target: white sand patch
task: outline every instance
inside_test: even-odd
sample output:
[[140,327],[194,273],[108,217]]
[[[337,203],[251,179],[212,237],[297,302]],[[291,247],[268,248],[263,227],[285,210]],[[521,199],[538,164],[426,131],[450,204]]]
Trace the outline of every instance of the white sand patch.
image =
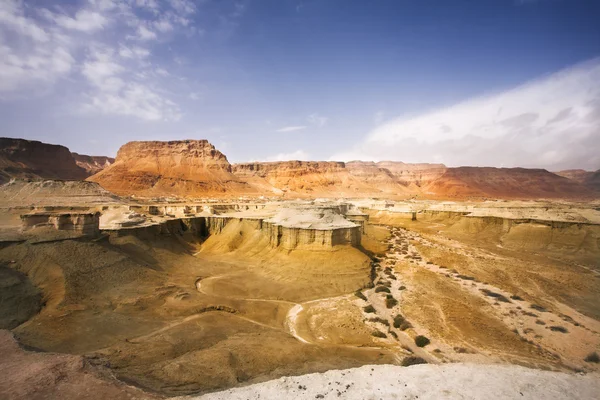
[[510,365],[447,364],[445,365],[417,365],[410,367],[402,367],[389,365],[367,366],[346,370],[337,370],[294,377],[286,377],[245,387],[193,397],[184,397],[181,399],[215,400],[222,399],[232,400],[239,399],[363,399],[533,399],[596,399],[600,391],[600,376],[596,374],[580,375],[543,371]]

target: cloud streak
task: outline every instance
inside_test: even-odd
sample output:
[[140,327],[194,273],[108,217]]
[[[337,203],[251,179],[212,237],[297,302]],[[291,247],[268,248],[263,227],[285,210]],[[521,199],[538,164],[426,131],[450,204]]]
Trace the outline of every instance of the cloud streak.
[[500,93],[477,97],[448,107],[414,116],[402,116],[388,121],[372,130],[361,143],[348,151],[336,154],[331,158],[340,160],[361,159],[381,160],[387,159],[411,162],[443,162],[449,165],[472,165],[540,167],[553,170],[567,168],[600,169],[600,133],[600,58],[589,61]]
[[288,132],[292,132],[306,129],[308,127],[306,126],[286,126],[288,127],[283,127],[279,129],[278,129],[274,132],[284,133]]

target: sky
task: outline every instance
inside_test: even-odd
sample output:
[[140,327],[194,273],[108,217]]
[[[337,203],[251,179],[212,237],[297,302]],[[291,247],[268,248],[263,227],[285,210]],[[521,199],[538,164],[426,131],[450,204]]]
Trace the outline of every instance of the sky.
[[0,0],[0,136],[23,138],[64,145],[81,154],[115,156],[120,145],[133,140],[208,139],[233,162],[287,160],[392,160],[408,162],[442,162],[449,166],[466,165],[599,170],[600,164],[600,0],[69,0]]

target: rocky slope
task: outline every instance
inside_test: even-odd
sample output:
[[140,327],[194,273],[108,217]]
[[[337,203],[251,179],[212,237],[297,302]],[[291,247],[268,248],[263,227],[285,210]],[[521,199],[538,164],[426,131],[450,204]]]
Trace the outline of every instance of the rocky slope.
[[84,155],[73,152],[72,155],[75,160],[77,165],[82,168],[85,169],[90,176],[97,173],[106,168],[115,162],[114,158],[103,156],[92,156]]
[[40,142],[21,139],[5,138],[0,138],[0,184],[8,182],[11,178],[24,179],[38,179],[42,178],[72,180],[83,180],[89,175],[86,170],[78,166],[70,152],[65,146],[55,145]]
[[456,168],[448,168],[444,174],[424,187],[427,195],[438,198],[456,198],[460,199],[471,198],[531,199],[540,198],[590,198],[594,196],[593,192],[584,186],[576,182],[541,169],[478,167],[460,167]]
[[588,171],[580,169],[575,169],[573,170],[565,170],[556,172],[554,173],[558,175],[570,179],[579,183],[587,187],[592,190],[596,191],[600,191],[600,170],[594,171]]
[[116,194],[144,196],[173,196],[192,197],[233,195],[246,192],[249,186],[233,174],[231,166],[226,157],[206,140],[183,140],[166,142],[150,141],[130,142],[121,147],[113,164],[88,179],[99,184],[106,189]]

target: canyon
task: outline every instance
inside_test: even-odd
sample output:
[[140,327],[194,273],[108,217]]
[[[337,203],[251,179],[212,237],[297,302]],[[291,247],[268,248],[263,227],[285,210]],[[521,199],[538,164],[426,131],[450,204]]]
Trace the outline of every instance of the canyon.
[[[332,162],[300,161],[232,163],[207,140],[129,142],[121,147],[115,159],[81,156],[62,147],[12,139],[2,142],[3,183],[0,192],[0,347],[7,356],[0,360],[0,392],[11,398],[59,397],[74,400],[92,392],[108,398],[368,398],[377,388],[383,396],[480,397],[501,393],[509,398],[594,398],[600,379],[600,300],[600,195],[592,185],[594,172],[553,173],[539,169],[466,167],[396,162]],[[475,380],[491,385],[468,385]]]

